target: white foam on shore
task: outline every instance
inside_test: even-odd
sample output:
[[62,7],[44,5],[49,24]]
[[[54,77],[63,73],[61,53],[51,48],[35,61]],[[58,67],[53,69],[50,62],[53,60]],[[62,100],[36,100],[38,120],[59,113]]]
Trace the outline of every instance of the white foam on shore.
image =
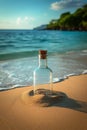
[[82,52],[87,53],[87,50],[83,50]]
[[61,82],[64,81],[64,80],[69,78],[69,77],[81,75],[87,74],[87,70],[85,70],[81,73],[73,73],[66,75],[63,77],[59,78],[55,78],[53,79],[53,83]]
[[87,74],[87,70],[85,70],[81,73],[83,74]]
[[[33,82],[33,72],[34,68],[36,68],[38,64],[37,57],[32,57],[34,58],[27,58],[15,60],[5,61],[1,63],[0,64],[0,90],[3,91],[1,90],[6,90],[14,88],[28,86],[32,86]],[[49,57],[48,61],[48,65],[53,71],[53,83],[60,82],[61,82],[70,77],[71,76],[83,74],[87,74],[87,67],[85,63],[74,59],[74,56],[73,58],[69,57],[69,59],[63,56],[64,57],[58,55],[57,56],[53,56]]]
[[[63,76],[65,77],[57,78],[53,78],[53,83],[56,83],[61,82],[69,78],[70,77],[74,76],[87,74],[87,70],[85,70],[80,74],[76,74],[74,73]],[[16,85],[14,85],[10,86],[12,85],[6,86],[1,86],[0,84],[0,91],[3,91],[12,89],[17,88],[26,87],[26,85],[14,84]]]

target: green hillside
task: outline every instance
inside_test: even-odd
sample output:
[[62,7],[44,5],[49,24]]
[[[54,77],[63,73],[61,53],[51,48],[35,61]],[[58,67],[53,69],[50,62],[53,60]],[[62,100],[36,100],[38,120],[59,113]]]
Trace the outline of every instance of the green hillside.
[[70,12],[66,12],[62,14],[61,14],[60,18],[55,20],[55,19],[50,21],[50,23],[48,24],[46,29],[51,30],[80,30],[81,31],[82,30],[87,31],[87,4],[85,5],[81,8],[78,8],[72,15]]

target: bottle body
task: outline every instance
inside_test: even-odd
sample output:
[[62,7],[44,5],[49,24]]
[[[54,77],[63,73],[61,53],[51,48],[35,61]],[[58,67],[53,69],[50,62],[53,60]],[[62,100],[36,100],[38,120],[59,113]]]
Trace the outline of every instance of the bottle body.
[[39,66],[34,70],[33,77],[34,75],[33,82],[34,90],[34,94],[43,94],[47,95],[51,94],[52,90],[52,71],[49,67],[48,69],[47,63],[47,59],[46,56],[43,60],[43,58],[40,57],[42,56],[39,56]]

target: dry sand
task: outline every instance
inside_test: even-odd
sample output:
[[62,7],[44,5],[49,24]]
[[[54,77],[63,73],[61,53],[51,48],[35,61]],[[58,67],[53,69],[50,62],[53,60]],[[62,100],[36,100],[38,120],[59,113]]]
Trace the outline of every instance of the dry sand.
[[0,92],[0,130],[87,130],[87,75],[82,75],[78,76],[74,76],[69,78],[62,82],[53,84],[53,90],[57,95],[58,96],[46,97],[42,95],[37,95],[33,96],[32,93],[32,91],[33,87],[28,87],[18,88],[6,91],[4,91]]

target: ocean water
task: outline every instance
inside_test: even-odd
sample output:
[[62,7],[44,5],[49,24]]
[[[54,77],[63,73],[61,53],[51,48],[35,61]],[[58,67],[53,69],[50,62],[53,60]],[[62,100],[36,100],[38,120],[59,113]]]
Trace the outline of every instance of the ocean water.
[[38,65],[38,50],[43,49],[49,50],[48,51],[48,65],[53,71],[53,82],[56,82],[61,81],[69,76],[74,75],[82,74],[83,73],[87,73],[87,32],[71,31],[49,31],[43,30],[45,31],[29,30],[0,30],[0,90],[9,89],[16,87],[20,87],[28,85],[32,85],[33,79],[33,71]]

